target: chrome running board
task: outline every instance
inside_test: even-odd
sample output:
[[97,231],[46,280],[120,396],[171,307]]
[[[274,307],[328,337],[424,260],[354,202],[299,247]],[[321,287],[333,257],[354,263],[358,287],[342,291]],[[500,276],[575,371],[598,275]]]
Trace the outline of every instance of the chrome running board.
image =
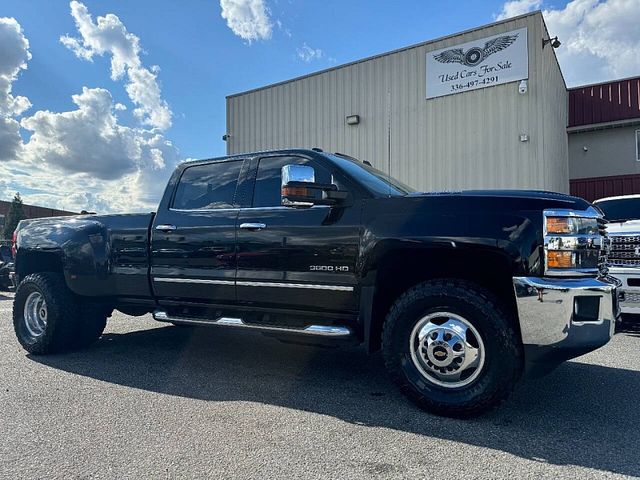
[[353,334],[349,328],[342,326],[316,325],[311,325],[301,328],[280,327],[267,325],[249,324],[245,323],[241,318],[221,317],[215,320],[211,320],[183,317],[175,317],[169,316],[165,311],[159,310],[153,313],[153,318],[158,321],[181,324],[211,326],[223,326],[249,329],[258,331],[278,333],[297,334],[328,337],[348,337]]

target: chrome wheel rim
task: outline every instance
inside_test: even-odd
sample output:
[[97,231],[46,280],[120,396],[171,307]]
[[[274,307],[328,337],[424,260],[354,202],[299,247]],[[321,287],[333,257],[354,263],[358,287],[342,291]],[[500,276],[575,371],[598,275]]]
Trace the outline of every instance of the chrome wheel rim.
[[32,337],[38,337],[42,335],[46,329],[48,314],[47,305],[43,295],[39,292],[32,292],[27,298],[24,307],[24,321],[27,330]]
[[485,361],[485,349],[483,341],[477,330],[468,320],[461,316],[450,312],[436,312],[425,316],[418,321],[411,332],[410,341],[410,352],[413,363],[426,380],[436,385],[447,388],[459,388],[470,384],[477,379],[482,371]]

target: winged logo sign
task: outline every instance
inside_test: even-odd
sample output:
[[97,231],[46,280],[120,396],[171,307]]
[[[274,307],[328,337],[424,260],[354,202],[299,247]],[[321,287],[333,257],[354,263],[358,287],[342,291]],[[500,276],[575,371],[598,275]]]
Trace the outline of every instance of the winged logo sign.
[[475,66],[481,63],[494,53],[505,49],[514,43],[519,34],[503,36],[487,41],[483,48],[479,47],[472,47],[465,52],[462,48],[451,49],[434,56],[437,61],[444,63],[451,63],[456,62],[468,66]]
[[522,28],[514,31],[436,51],[427,53],[427,99],[501,84],[528,78],[528,61],[527,28]]

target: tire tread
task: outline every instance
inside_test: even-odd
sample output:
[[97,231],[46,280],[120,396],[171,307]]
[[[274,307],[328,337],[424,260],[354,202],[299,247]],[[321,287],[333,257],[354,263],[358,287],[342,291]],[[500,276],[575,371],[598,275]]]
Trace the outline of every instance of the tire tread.
[[[62,274],[53,272],[41,272],[28,275],[21,281],[16,290],[13,306],[13,318],[14,330],[19,341],[25,350],[35,355],[66,352],[86,347],[99,338],[105,328],[107,315],[79,300],[68,288]],[[37,289],[45,296],[48,312],[47,327],[44,334],[36,339],[30,338],[24,331],[23,309],[26,297]]]
[[[473,417],[495,408],[506,399],[515,387],[521,375],[522,367],[522,352],[517,335],[500,305],[499,301],[489,292],[469,281],[456,279],[440,279],[422,282],[414,286],[402,294],[396,301],[388,313],[383,325],[382,340],[382,348],[385,366],[392,380],[400,388],[401,392],[422,408],[440,415],[461,418]],[[518,364],[509,379],[501,385],[493,395],[487,396],[480,396],[476,402],[464,405],[447,405],[434,401],[417,391],[404,374],[402,367],[396,355],[391,350],[391,345],[394,333],[394,328],[406,309],[414,303],[429,296],[444,296],[473,304],[481,310],[496,312],[499,318],[505,319],[504,328],[500,330],[500,342]]]

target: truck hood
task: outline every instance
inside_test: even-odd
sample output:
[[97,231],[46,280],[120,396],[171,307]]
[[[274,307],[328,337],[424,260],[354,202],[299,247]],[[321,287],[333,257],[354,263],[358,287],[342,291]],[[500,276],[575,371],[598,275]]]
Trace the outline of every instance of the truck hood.
[[451,192],[423,192],[411,194],[404,198],[446,198],[463,200],[470,208],[476,201],[484,205],[491,204],[506,211],[512,208],[551,209],[563,209],[586,210],[592,205],[584,199],[561,193],[535,190],[466,190]]

